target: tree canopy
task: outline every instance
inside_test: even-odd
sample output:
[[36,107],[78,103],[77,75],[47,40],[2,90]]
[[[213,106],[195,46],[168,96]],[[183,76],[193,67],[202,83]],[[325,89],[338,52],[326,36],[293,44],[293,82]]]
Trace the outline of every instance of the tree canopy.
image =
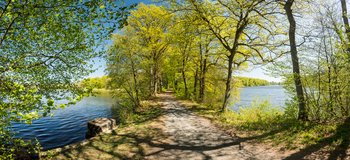
[[[46,116],[52,110],[58,106],[54,101],[64,99],[68,100],[67,104],[81,98],[83,92],[77,85],[77,81],[88,75],[92,71],[88,62],[93,58],[101,54],[97,51],[104,51],[99,46],[104,39],[119,26],[124,23],[130,7],[122,5],[121,1],[90,0],[84,1],[67,0],[61,1],[52,0],[44,1],[21,1],[5,0],[0,2],[0,100],[0,138],[2,141],[0,147],[0,152],[4,159],[11,158],[9,153],[14,152],[8,145],[13,143],[9,137],[8,127],[12,121],[24,121],[28,123],[32,120],[42,116]],[[62,108],[65,104],[60,104]]]
[[[285,86],[294,98],[293,104],[298,108],[299,119],[305,121],[325,118],[317,117],[318,113],[324,112],[324,117],[329,117],[331,113],[339,118],[348,115],[348,83],[345,72],[348,65],[347,18],[346,2],[342,1],[341,4],[333,4],[321,1],[313,3],[298,1],[262,1],[258,0],[248,1],[225,1],[221,0],[215,1],[176,1],[168,0],[164,6],[145,5],[141,4],[126,21],[130,24],[114,36],[114,42],[110,49],[108,70],[111,78],[120,79],[122,73],[128,74],[130,81],[121,80],[115,82],[121,86],[126,82],[130,83],[127,93],[137,101],[147,98],[163,90],[174,90],[177,96],[216,106],[221,102],[221,112],[225,110],[237,93],[236,88],[241,86],[260,85],[269,84],[265,81],[235,77],[235,73],[255,64],[269,64],[272,73],[285,78]],[[307,18],[312,19],[314,25],[301,25]],[[112,59],[117,56],[122,60],[128,62],[126,66]],[[311,13],[304,10],[300,6],[315,10]],[[295,14],[302,15],[305,19],[295,16]],[[305,27],[298,30],[298,25]],[[335,12],[340,8],[343,12]]]

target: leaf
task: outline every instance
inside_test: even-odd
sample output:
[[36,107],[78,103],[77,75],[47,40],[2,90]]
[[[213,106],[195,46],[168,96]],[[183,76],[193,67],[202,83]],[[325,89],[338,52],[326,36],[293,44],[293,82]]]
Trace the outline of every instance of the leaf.
[[54,100],[53,99],[49,99],[47,102],[48,107],[49,106],[53,106],[54,104]]

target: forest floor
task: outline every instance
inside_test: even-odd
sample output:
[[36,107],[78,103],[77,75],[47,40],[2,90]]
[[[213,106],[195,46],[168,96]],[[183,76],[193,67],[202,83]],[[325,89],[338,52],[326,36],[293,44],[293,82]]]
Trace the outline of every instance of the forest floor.
[[50,159],[158,159],[217,159],[270,159],[300,159],[304,158],[308,159],[323,158],[312,155],[319,154],[311,152],[309,155],[303,155],[304,152],[300,152],[295,150],[284,150],[279,147],[258,141],[258,137],[253,137],[237,135],[234,131],[225,130],[213,123],[208,119],[198,115],[188,109],[188,106],[193,105],[188,101],[180,101],[175,99],[171,93],[165,93],[159,95],[155,101],[154,105],[161,109],[161,114],[154,115],[150,118],[138,123],[117,129],[112,134],[103,134],[81,143],[50,151],[46,153]]

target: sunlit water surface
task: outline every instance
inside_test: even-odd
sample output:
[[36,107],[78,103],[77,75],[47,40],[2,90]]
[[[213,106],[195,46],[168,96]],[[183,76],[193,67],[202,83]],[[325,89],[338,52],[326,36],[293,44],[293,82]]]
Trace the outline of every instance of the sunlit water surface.
[[65,145],[81,141],[85,139],[85,134],[87,131],[87,121],[100,117],[112,117],[112,108],[113,102],[112,97],[108,96],[98,96],[96,97],[86,97],[81,101],[74,105],[69,106],[64,109],[60,109],[53,111],[54,117],[46,117],[36,120],[30,125],[25,124],[21,123],[13,123],[12,126],[13,130],[18,133],[16,133],[16,137],[20,137],[28,140],[36,138],[44,149],[50,149],[65,146]]
[[251,106],[254,101],[258,103],[263,101],[268,100],[271,105],[282,109],[282,111],[285,106],[285,102],[289,99],[289,95],[287,94],[285,89],[282,86],[278,85],[272,85],[270,86],[247,87],[243,88],[240,89],[240,93],[239,100],[232,105],[231,108],[232,110],[237,111],[241,108],[247,107]]

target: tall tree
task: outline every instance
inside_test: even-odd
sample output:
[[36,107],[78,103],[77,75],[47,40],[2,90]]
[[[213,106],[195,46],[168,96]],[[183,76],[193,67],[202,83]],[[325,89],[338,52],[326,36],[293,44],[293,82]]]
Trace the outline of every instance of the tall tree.
[[150,84],[151,94],[154,95],[160,90],[160,81],[162,70],[162,66],[164,58],[164,55],[169,47],[168,32],[171,25],[172,19],[172,14],[167,12],[164,8],[153,5],[147,6],[141,3],[136,11],[132,11],[130,16],[127,21],[128,25],[126,29],[130,32],[135,33],[139,38],[138,44],[144,47],[142,52],[143,56],[148,62],[149,66],[150,66],[148,71],[150,78]]
[[[214,49],[211,46],[214,41],[214,37],[213,37],[210,35],[199,35],[201,38],[199,42],[199,91],[198,100],[199,102],[203,102],[205,100],[205,96],[206,80],[208,70],[211,65],[216,65],[216,62],[218,58],[213,56],[210,56],[210,51]],[[213,62],[210,61],[211,57]]]
[[[131,43],[136,43],[136,37],[133,37],[132,34],[128,34],[124,35],[113,35],[112,39],[114,44],[110,47],[107,59],[107,69],[109,77],[111,77],[110,86],[113,88],[118,88],[119,93],[117,93],[119,97],[128,97],[122,100],[127,101],[123,103],[131,102],[131,107],[133,112],[135,113],[137,108],[140,107],[141,93],[144,86],[138,82],[143,79],[139,78],[142,75],[137,72],[142,70],[141,57],[136,55],[141,51],[140,46],[134,45],[135,46],[130,46]],[[147,92],[148,91],[142,91]]]
[[[339,0],[341,1],[342,17],[345,29],[345,31],[349,44],[350,42],[350,28],[348,16],[347,7],[346,0]],[[350,47],[348,47],[349,48],[350,50]],[[347,45],[349,45],[348,43]],[[349,52],[348,54],[350,54]]]
[[195,43],[194,26],[188,24],[188,20],[189,19],[184,16],[180,17],[181,16],[178,16],[175,21],[177,22],[175,26],[171,28],[171,35],[172,51],[175,56],[174,57],[178,59],[178,61],[174,60],[172,61],[179,64],[173,67],[176,67],[181,73],[182,79],[184,87],[184,98],[189,98],[190,94],[188,80],[189,82],[187,71],[191,69],[191,67],[189,64],[190,59],[193,57],[193,51],[197,51],[193,48]]
[[304,96],[300,73],[299,62],[297,49],[295,32],[296,30],[296,23],[294,17],[292,8],[294,1],[295,0],[287,0],[283,5],[290,25],[289,26],[289,39],[291,56],[293,68],[293,72],[294,80],[297,96],[299,108],[298,119],[303,120],[308,120]]
[[188,0],[187,3],[181,4],[183,9],[193,11],[211,33],[213,35],[217,38],[220,43],[227,51],[222,53],[225,54],[227,59],[227,73],[225,83],[226,88],[225,91],[222,106],[220,110],[224,111],[228,105],[231,95],[231,88],[233,70],[238,69],[240,65],[250,60],[255,61],[257,57],[263,61],[268,60],[272,60],[274,56],[271,54],[265,54],[262,52],[273,53],[273,48],[277,48],[276,45],[271,44],[271,36],[277,35],[273,31],[275,26],[268,20],[274,16],[275,8],[270,5],[272,1],[255,0],[251,1],[241,1],[237,0],[231,1],[226,0],[210,1],[200,1]]
[[[347,58],[348,60],[347,67],[350,68],[350,28],[348,14],[347,8],[347,4],[345,0],[340,0],[341,2],[342,17],[345,30],[346,38],[347,36],[347,40],[346,42],[343,38],[344,42],[343,41],[347,54]],[[350,96],[350,80],[348,80],[347,98],[346,96],[347,102],[345,103],[349,104],[350,102],[349,100]],[[348,108],[346,111],[345,109],[345,114],[348,115],[350,114]]]

